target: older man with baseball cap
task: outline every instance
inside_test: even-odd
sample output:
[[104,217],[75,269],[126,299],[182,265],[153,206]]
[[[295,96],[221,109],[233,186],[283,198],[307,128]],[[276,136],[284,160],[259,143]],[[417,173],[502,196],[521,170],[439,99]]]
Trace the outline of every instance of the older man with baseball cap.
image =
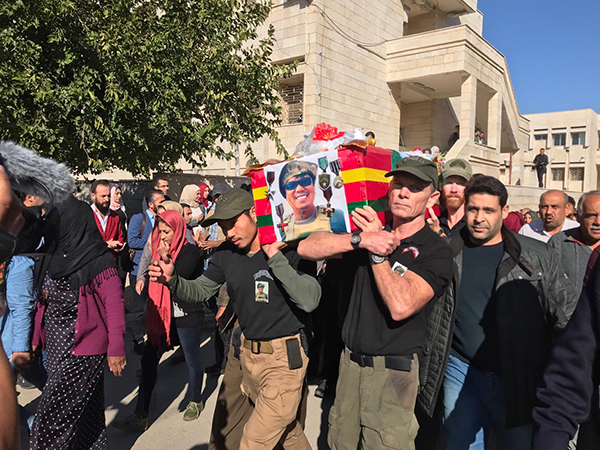
[[469,162],[461,158],[457,158],[448,161],[444,164],[441,175],[441,198],[442,212],[438,220],[432,210],[429,211],[430,215],[428,222],[433,231],[443,237],[450,237],[459,232],[465,225],[465,197],[464,195],[465,187],[472,177],[472,168]]
[[204,274],[195,280],[186,280],[179,277],[169,256],[163,254],[160,260],[154,260],[149,271],[150,281],[164,283],[180,301],[195,302],[205,301],[217,293],[225,282],[243,334],[240,358],[242,369],[242,390],[254,404],[254,409],[244,427],[239,450],[272,449],[281,441],[286,449],[311,449],[297,417],[308,363],[306,337],[303,330],[309,314],[318,304],[321,294],[320,286],[314,277],[302,271],[302,267],[315,275],[316,265],[302,264],[298,253],[280,242],[261,246],[258,236],[258,226],[252,195],[241,189],[233,188],[222,193],[213,215],[202,222],[203,227],[218,222],[228,240],[219,247]]
[[364,448],[393,448],[414,449],[414,442],[419,426],[414,413],[419,383],[419,356],[424,349],[428,320],[435,301],[445,290],[452,277],[452,253],[447,244],[429,228],[425,220],[425,211],[434,205],[439,197],[437,164],[421,157],[409,157],[399,161],[395,169],[386,174],[391,180],[389,190],[389,206],[393,220],[383,229],[375,211],[368,206],[353,212],[353,220],[360,230],[351,234],[314,233],[298,244],[298,251],[303,257],[316,260],[342,255],[344,282],[348,289],[349,304],[341,335],[346,347],[342,355],[335,403],[330,413],[329,445],[334,450]]

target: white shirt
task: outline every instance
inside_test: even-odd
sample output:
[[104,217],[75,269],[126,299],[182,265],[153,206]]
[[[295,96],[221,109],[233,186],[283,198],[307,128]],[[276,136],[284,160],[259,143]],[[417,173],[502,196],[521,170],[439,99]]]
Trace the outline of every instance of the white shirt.
[[[526,224],[520,229],[519,234],[544,242],[548,242],[548,240],[553,236],[544,229],[542,220],[536,220],[536,221]],[[560,231],[564,231],[580,227],[579,226],[579,222],[566,218],[562,228]]]
[[94,212],[98,218],[104,234],[105,231],[106,233],[106,228],[108,219],[110,215],[110,208],[107,214],[103,217],[96,207],[95,204],[92,204],[91,207]]

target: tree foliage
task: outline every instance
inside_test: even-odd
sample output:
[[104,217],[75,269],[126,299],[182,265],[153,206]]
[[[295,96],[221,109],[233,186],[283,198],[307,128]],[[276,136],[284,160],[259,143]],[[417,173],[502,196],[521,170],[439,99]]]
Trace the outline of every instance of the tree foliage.
[[219,143],[253,142],[265,134],[278,141],[274,128],[281,122],[277,90],[279,80],[292,74],[293,66],[270,64],[275,31],[269,26],[259,39],[257,29],[264,24],[270,10],[270,2],[245,0],[0,0],[0,138],[13,140],[63,162],[79,173],[120,168],[136,174],[147,174],[152,170],[173,170],[179,159],[183,158],[198,167],[203,167],[209,154],[222,158],[233,157]]

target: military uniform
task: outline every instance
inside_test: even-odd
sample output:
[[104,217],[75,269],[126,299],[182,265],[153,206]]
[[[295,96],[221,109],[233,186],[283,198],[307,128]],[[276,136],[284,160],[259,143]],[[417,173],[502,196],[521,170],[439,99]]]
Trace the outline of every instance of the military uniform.
[[318,206],[315,210],[315,216],[308,220],[304,220],[298,219],[292,214],[284,219],[286,238],[287,241],[303,238],[314,232],[336,232],[345,231],[345,219],[342,211],[334,211],[329,218],[326,213],[326,208],[322,206]]
[[[237,248],[233,243],[226,242],[218,248],[207,270],[197,280],[185,280],[175,275],[166,285],[180,300],[195,302],[204,301],[216,293],[225,282],[242,331],[240,359],[242,374],[241,388],[244,393],[255,406],[244,427],[239,448],[243,450],[273,449],[280,441],[288,449],[306,450],[311,448],[305,436],[297,415],[302,396],[308,362],[306,342],[302,331],[310,313],[317,306],[321,293],[319,285],[315,278],[307,274],[316,272],[316,264],[303,262],[295,250],[286,249],[269,257],[261,250],[253,254]],[[212,220],[227,220],[251,208],[253,204],[251,195],[238,189],[233,189],[222,195]],[[267,301],[257,297],[258,285],[263,285]]]

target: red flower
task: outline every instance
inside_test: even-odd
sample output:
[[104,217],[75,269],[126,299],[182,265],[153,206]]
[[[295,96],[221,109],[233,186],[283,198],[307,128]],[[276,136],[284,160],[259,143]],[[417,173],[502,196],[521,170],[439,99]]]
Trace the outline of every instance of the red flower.
[[344,132],[338,132],[337,128],[325,123],[321,123],[315,127],[314,134],[312,140],[315,141],[327,141],[336,139],[344,135]]

